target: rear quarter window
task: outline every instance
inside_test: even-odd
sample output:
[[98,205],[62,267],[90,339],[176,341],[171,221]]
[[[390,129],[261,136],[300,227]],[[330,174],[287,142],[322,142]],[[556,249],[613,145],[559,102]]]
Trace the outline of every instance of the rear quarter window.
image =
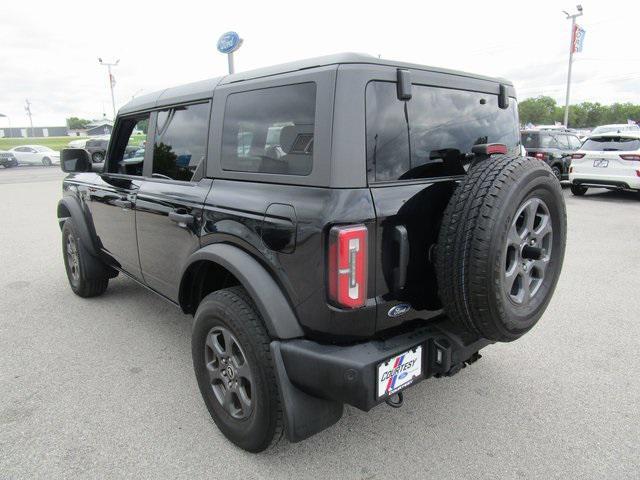
[[512,98],[507,109],[498,108],[498,95],[413,84],[412,97],[407,103],[397,99],[396,84],[391,82],[374,81],[369,83],[366,90],[366,132],[368,177],[370,181],[388,181],[459,175],[465,173],[465,167],[469,162],[472,147],[477,144],[490,143],[503,143],[514,150],[520,142],[517,118],[516,103]]
[[313,150],[315,123],[316,84],[312,82],[267,88],[231,94],[227,97],[223,127],[222,154],[222,168],[226,170],[248,172],[290,175],[310,175],[313,165]]

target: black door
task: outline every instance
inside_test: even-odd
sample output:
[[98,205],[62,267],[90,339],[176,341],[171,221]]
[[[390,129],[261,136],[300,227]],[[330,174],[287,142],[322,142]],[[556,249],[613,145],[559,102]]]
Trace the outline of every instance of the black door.
[[144,280],[147,285],[172,300],[177,301],[180,278],[186,259],[199,248],[203,205],[213,181],[203,177],[204,159],[206,155],[207,136],[210,110],[210,102],[170,108],[158,112],[153,140],[152,158],[145,166],[145,179],[138,190],[136,200],[136,227],[140,264]]
[[98,240],[104,252],[112,259],[113,263],[137,279],[141,279],[140,265],[139,265],[135,223],[135,202],[136,194],[141,183],[141,179],[133,177],[128,178],[103,174],[100,182],[89,187],[89,206]]
[[145,157],[146,132],[151,114],[147,113],[119,119],[114,134],[114,141],[103,172],[100,176],[100,180],[88,188],[88,204],[100,246],[113,264],[137,279],[142,279],[138,255],[135,211],[136,195],[141,184]]

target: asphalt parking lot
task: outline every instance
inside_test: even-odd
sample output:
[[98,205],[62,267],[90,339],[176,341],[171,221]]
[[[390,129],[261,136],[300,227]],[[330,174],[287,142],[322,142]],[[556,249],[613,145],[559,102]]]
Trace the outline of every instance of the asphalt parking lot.
[[63,176],[57,168],[23,167],[0,171],[0,265],[0,478],[314,478],[596,478],[619,479],[640,478],[640,320],[640,283],[636,266],[640,265],[640,198],[632,194],[595,191],[582,198],[572,197],[566,188],[569,230],[563,275],[551,304],[537,328],[518,342],[487,347],[480,361],[450,379],[430,379],[407,391],[403,409],[392,409],[382,405],[367,414],[348,407],[340,423],[301,444],[282,443],[273,451],[253,456],[234,447],[217,430],[204,407],[192,372],[190,350],[190,318],[122,276],[113,281],[104,297],[88,300],[74,296],[68,286],[61,257],[60,232],[54,215]]

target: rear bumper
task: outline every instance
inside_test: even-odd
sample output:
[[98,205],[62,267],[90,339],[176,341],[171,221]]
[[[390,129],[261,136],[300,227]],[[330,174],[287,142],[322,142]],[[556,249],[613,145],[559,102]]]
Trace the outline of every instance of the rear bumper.
[[452,375],[478,358],[477,351],[493,342],[483,339],[471,338],[451,325],[447,318],[441,320],[420,325],[392,337],[344,346],[322,344],[308,340],[300,339],[279,342],[279,349],[286,375],[293,385],[309,395],[339,403],[345,403],[366,411],[385,401],[387,396],[377,396],[377,367],[381,362],[422,344],[422,373],[411,385],[433,376],[447,376]]
[[623,190],[627,189],[634,190],[640,190],[640,177],[636,176],[595,175],[577,174],[570,174],[569,179],[573,185],[578,185],[588,187],[597,187]]

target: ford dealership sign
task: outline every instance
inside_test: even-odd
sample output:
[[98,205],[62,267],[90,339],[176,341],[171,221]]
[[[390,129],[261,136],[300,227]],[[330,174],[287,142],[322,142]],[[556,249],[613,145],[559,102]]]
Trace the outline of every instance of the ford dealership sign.
[[231,31],[223,34],[219,39],[217,43],[217,50],[224,54],[229,54],[233,52],[238,49],[241,45],[242,41],[239,36],[236,32]]

